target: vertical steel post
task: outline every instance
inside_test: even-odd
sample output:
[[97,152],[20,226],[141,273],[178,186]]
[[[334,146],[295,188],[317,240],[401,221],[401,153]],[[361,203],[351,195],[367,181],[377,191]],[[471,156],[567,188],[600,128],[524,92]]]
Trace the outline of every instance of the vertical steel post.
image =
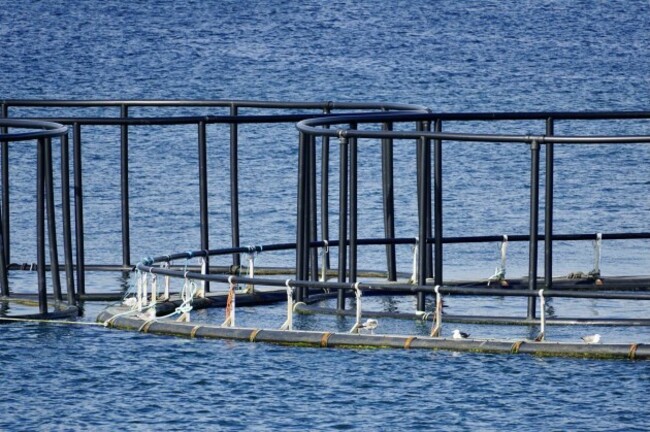
[[[208,200],[207,158],[206,122],[202,119],[198,124],[198,151],[199,173],[199,190],[200,212],[200,238],[201,250],[206,251],[206,262],[207,273],[209,273],[209,257],[207,253],[209,249],[209,223]],[[209,292],[209,283],[207,280],[204,285],[205,292]]]
[[[432,237],[432,211],[431,207],[432,203],[431,176],[432,176],[431,161],[431,139],[426,137],[425,151],[424,155],[425,159],[424,163],[426,180],[426,192],[425,199],[427,216],[426,217],[426,239],[425,246],[426,254],[425,258],[426,272],[426,277],[430,279],[433,275],[433,267],[432,260],[433,250],[432,246],[427,240]],[[423,122],[423,131],[431,131],[431,123],[428,121]]]
[[[546,159],[545,188],[545,269],[544,273],[545,277],[545,285],[546,289],[552,289],[553,258],[552,249],[553,223],[553,209],[554,169],[554,147],[553,143],[545,143]],[[554,119],[549,117],[546,121],[546,135],[550,136],[554,135]]]
[[[358,229],[358,174],[357,170],[358,166],[358,140],[355,136],[349,139],[349,153],[350,151],[349,162],[350,171],[349,180],[349,215],[350,221],[349,232],[350,242],[349,263],[350,269],[349,282],[353,283],[357,282],[358,260],[358,249],[357,245]],[[349,129],[357,130],[357,124],[351,124]]]
[[37,144],[37,151],[36,200],[36,228],[37,270],[38,290],[39,310],[41,314],[47,314],[48,310],[47,301],[47,293],[45,267],[45,173],[45,158],[44,151],[45,143],[43,138],[39,138]]
[[[531,153],[531,175],[530,198],[530,231],[529,254],[529,290],[537,290],[538,233],[539,215],[539,157],[540,149],[539,144],[535,139],[530,143]],[[529,297],[528,302],[527,319],[534,319],[536,315],[536,297]]]
[[[318,228],[317,223],[318,219],[317,214],[317,189],[316,166],[316,143],[314,135],[309,135],[309,167],[310,171],[309,180],[309,194],[310,198],[309,202],[310,214],[309,218],[310,222],[309,226],[310,232],[309,237],[310,241],[315,241],[318,237]],[[310,253],[310,281],[317,281],[319,276],[318,257],[318,249],[308,245]],[[303,299],[307,297],[307,289],[305,289],[305,295]]]
[[[130,222],[129,189],[129,153],[128,128],[128,124],[121,124],[120,166],[121,172],[121,193],[122,239],[122,263],[125,268],[130,267]],[[121,119],[126,119],[128,116],[128,106],[122,103],[120,113]]]
[[[419,223],[418,262],[418,266],[417,285],[426,285],[427,267],[427,239],[430,214],[430,139],[423,136],[418,140],[418,147],[417,151],[419,155],[418,173],[420,187],[418,192],[419,212]],[[417,311],[424,311],[425,307],[425,296],[423,292],[417,292]]]
[[61,137],[61,177],[62,207],[63,229],[64,255],[66,280],[67,294],[67,300],[70,305],[75,305],[76,303],[74,288],[74,272],[72,254],[71,216],[70,191],[69,140],[67,133]]
[[51,138],[45,138],[43,142],[44,150],[44,159],[45,193],[46,205],[47,225],[50,253],[50,263],[53,295],[56,302],[61,302],[62,298],[58,254],[58,245],[56,231],[55,208],[54,198],[52,149]]
[[[322,136],[321,163],[321,232],[323,240],[329,240],[329,174],[330,140],[329,136]],[[323,253],[324,268],[328,270],[330,269],[330,257],[329,253]],[[330,109],[328,107],[324,109],[323,115],[330,115]],[[329,129],[329,125],[323,127]]]
[[[2,163],[2,206],[0,206],[0,294],[3,296],[9,296],[9,289],[7,271],[7,264],[9,261],[8,226],[8,201],[9,191],[8,168],[8,142],[2,141],[0,143]],[[0,105],[0,118],[8,118],[8,107],[5,102]],[[8,128],[2,127],[0,130],[0,134],[6,133]]]
[[[434,141],[434,203],[433,207],[434,215],[434,255],[435,259],[434,266],[434,285],[443,285],[443,213],[442,158],[442,140],[436,138]],[[434,126],[434,132],[442,132],[442,120],[436,119]]]
[[[348,139],[344,136],[340,134],[340,153],[339,157],[340,161],[339,170],[339,237],[338,260],[338,282],[346,282],[347,276],[347,233],[348,203]],[[345,290],[339,290],[337,296],[337,307],[340,311],[345,309]]]
[[[4,297],[8,297],[10,295],[8,281],[8,271],[5,258],[4,247],[4,228],[2,223],[0,223],[0,295]],[[0,216],[1,219],[1,213]]]
[[[296,279],[299,281],[304,280],[303,270],[304,266],[303,262],[304,258],[303,253],[304,249],[305,223],[306,225],[304,208],[308,203],[305,203],[306,174],[306,157],[308,137],[300,131],[299,136],[298,162],[297,193],[296,218]],[[295,293],[296,301],[302,301],[302,290],[296,288]]]
[[75,223],[77,255],[77,289],[80,296],[85,294],[85,262],[84,239],[83,201],[82,160],[81,127],[76,121],[73,125],[73,154],[74,186],[75,210]]
[[[238,123],[234,121],[230,124],[230,190],[231,212],[231,229],[232,247],[236,248],[240,246],[239,220],[238,180]],[[238,114],[238,108],[236,104],[232,102],[230,109],[230,115],[235,118]],[[233,265],[237,267],[241,266],[241,258],[239,254],[233,254]]]
[[[2,223],[4,230],[4,246],[5,262],[10,264],[10,212],[9,171],[9,142],[1,142],[2,172],[2,182],[3,186],[2,201]],[[0,111],[1,111],[2,118],[8,118],[8,105],[3,103]],[[7,133],[7,128],[2,128],[1,132]]]
[[[394,169],[393,142],[392,138],[383,138],[381,142],[382,174],[384,222],[385,239],[395,239],[394,199]],[[396,262],[396,250],[394,242],[386,245],[387,273],[389,281],[396,281],[397,277]],[[393,131],[393,122],[387,122],[382,125],[382,131]]]

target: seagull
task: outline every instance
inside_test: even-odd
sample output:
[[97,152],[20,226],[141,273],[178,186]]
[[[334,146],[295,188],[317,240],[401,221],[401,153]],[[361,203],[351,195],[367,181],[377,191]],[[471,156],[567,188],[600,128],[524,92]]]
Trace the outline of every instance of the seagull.
[[581,337],[582,340],[587,344],[597,344],[600,342],[601,336],[600,334],[595,334],[593,335],[589,335]]
[[468,333],[462,332],[458,329],[455,329],[453,332],[452,338],[455,339],[465,339],[469,337],[470,336]]
[[364,328],[369,330],[371,334],[372,334],[374,330],[378,327],[378,320],[374,319],[367,319],[365,322],[360,325],[360,328]]

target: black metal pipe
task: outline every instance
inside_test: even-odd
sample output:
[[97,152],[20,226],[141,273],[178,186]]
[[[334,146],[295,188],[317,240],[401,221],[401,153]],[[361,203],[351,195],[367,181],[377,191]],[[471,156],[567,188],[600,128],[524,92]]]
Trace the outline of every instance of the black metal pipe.
[[77,252],[77,290],[80,296],[85,294],[85,251],[83,207],[83,189],[82,156],[81,128],[79,123],[73,123],[73,154],[74,186],[75,210],[75,233]]
[[[2,193],[2,222],[4,233],[4,238],[3,236],[5,261],[7,263],[11,262],[10,245],[10,203],[9,180],[9,142],[5,141],[0,142],[2,162],[2,184],[4,185]],[[8,105],[3,102],[1,109],[2,118],[8,118]],[[7,128],[2,126],[0,133],[7,133]]]
[[[330,137],[324,136],[322,138],[321,161],[321,231],[322,239],[329,241],[329,178],[330,144]],[[323,253],[322,259],[323,259],[325,269],[329,270],[331,265],[330,262],[330,253]],[[329,108],[325,108],[324,114],[328,115],[330,111]]]
[[[546,157],[545,176],[545,226],[544,235],[545,239],[544,244],[545,268],[544,270],[545,284],[546,289],[552,289],[553,257],[552,249],[553,227],[553,204],[554,198],[553,194],[554,184],[554,143],[547,143],[545,146]],[[549,117],[546,121],[546,135],[551,137],[554,133],[554,119]]]
[[[433,275],[433,262],[432,264],[433,251],[432,244],[427,240],[432,237],[432,223],[433,223],[431,206],[432,202],[431,177],[432,173],[431,162],[431,139],[425,137],[425,159],[424,163],[426,186],[426,193],[425,197],[427,214],[426,219],[426,237],[427,241],[425,250],[426,250],[425,262],[426,268],[426,277],[430,279]],[[424,122],[423,127],[423,131],[431,131],[431,122]],[[423,299],[423,306],[424,304],[424,297]]]
[[36,200],[36,234],[37,264],[38,297],[39,301],[39,312],[46,315],[48,310],[47,299],[47,291],[45,269],[45,153],[45,139],[42,138],[38,140],[37,147]]
[[[296,222],[296,280],[304,280],[303,264],[304,256],[303,250],[305,246],[304,241],[305,231],[304,227],[306,223],[304,207],[308,204],[305,203],[306,175],[306,157],[308,136],[300,132],[299,137],[298,164],[297,191]],[[295,295],[297,301],[302,301],[302,290],[296,290]]]
[[[231,243],[232,247],[240,247],[239,219],[238,168],[238,123],[232,122],[230,125],[230,190],[231,212]],[[236,118],[238,115],[238,106],[233,102],[230,107],[230,115]],[[239,254],[233,254],[233,265],[239,267],[241,264],[241,258]]]
[[45,192],[47,223],[47,229],[49,237],[51,275],[53,295],[56,302],[62,302],[62,293],[59,268],[58,249],[58,244],[56,232],[56,221],[55,214],[53,169],[52,150],[51,138],[45,138],[43,143],[44,149],[44,160]]
[[[529,253],[529,290],[537,290],[537,277],[538,235],[539,211],[539,158],[540,148],[537,140],[530,143],[531,153],[531,166],[530,205],[530,230]],[[532,297],[528,299],[527,318],[532,319],[536,317],[536,298]]]
[[[382,174],[384,222],[384,233],[387,240],[395,237],[394,186],[394,167],[393,140],[389,138],[383,138],[381,142]],[[387,272],[389,281],[396,281],[397,277],[396,254],[395,244],[387,244],[386,247]],[[387,122],[382,125],[382,130],[389,131],[393,130],[393,122]]]
[[[442,140],[436,139],[434,142],[434,187],[433,185],[434,199],[433,209],[434,215],[434,273],[434,285],[443,285],[443,193],[442,162]],[[436,119],[434,125],[434,132],[442,132],[442,120]]]
[[[358,236],[358,140],[352,137],[349,141],[349,150],[350,154],[349,159],[349,217],[350,221],[349,232],[349,282],[354,283],[357,281],[358,261],[358,244],[357,240]],[[349,128],[353,130],[357,128],[357,124],[351,124]]]
[[74,282],[74,265],[72,255],[71,213],[70,192],[69,139],[67,133],[61,137],[61,177],[62,207],[63,229],[64,256],[68,305],[76,305]]
[[[347,244],[347,232],[348,228],[347,224],[348,212],[348,156],[349,152],[348,140],[344,136],[340,136],[340,153],[339,158],[340,162],[339,169],[339,237],[338,260],[338,282],[342,283],[346,282],[347,270],[347,247],[344,246]],[[345,294],[345,290],[340,290],[337,296],[337,308],[341,310],[345,309],[346,304]]]
[[[124,266],[130,266],[130,217],[129,194],[129,154],[128,125],[123,123],[120,127],[121,131],[120,159],[121,179],[121,202],[122,234],[122,261]],[[120,111],[120,118],[128,118],[128,105],[122,104]]]
[[[310,223],[309,225],[310,233],[309,237],[310,241],[315,241],[318,237],[318,232],[317,193],[316,158],[316,143],[314,135],[309,135],[309,167],[310,171],[309,180],[309,198]],[[310,248],[310,279],[314,281],[318,280],[319,276],[318,259],[318,250],[315,248]],[[303,298],[308,298],[308,290],[305,289]]]
[[[418,142],[417,154],[419,154],[418,161],[418,175],[420,188],[418,188],[419,230],[418,235],[419,239],[418,244],[418,265],[417,284],[422,286],[426,285],[427,273],[427,236],[429,228],[430,217],[430,141],[427,137],[422,137]],[[425,305],[425,293],[420,291],[417,294],[417,311],[424,311]]]
[[[199,190],[200,212],[200,242],[202,250],[209,250],[209,222],[208,199],[207,159],[206,123],[203,121],[198,122],[198,152],[199,174]],[[205,287],[205,291],[209,293],[209,285],[206,281]],[[209,260],[208,255],[204,259]],[[209,261],[207,267],[209,270]]]

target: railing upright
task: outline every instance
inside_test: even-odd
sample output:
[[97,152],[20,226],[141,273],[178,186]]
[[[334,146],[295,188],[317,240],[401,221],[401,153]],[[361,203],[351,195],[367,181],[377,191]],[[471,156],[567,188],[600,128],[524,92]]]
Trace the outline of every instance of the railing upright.
[[69,141],[67,132],[61,138],[61,181],[62,203],[64,255],[67,293],[67,300],[70,305],[75,305],[76,303],[74,284],[74,274],[72,252],[71,215],[70,196],[70,190]]
[[[530,223],[529,260],[529,270],[528,274],[529,280],[529,289],[533,291],[537,290],[537,270],[538,248],[539,201],[539,163],[540,145],[538,141],[533,139],[530,143],[531,155],[531,170],[530,174],[531,178],[530,191]],[[529,297],[528,302],[527,319],[534,319],[536,315],[536,297]]]
[[45,266],[45,186],[46,182],[45,177],[45,156],[44,151],[45,143],[45,139],[39,138],[37,144],[36,203],[36,223],[37,275],[39,310],[40,314],[47,314],[48,311],[47,302],[46,271]]
[[[309,135],[309,169],[310,173],[309,178],[309,203],[310,225],[309,223],[310,237],[311,241],[315,241],[318,237],[317,186],[316,159],[316,139],[314,135]],[[319,279],[318,254],[318,248],[310,248],[310,281],[316,281]],[[303,300],[308,297],[308,290],[305,289]]]
[[[349,139],[349,168],[350,172],[349,177],[349,216],[350,220],[349,233],[349,241],[350,245],[349,258],[349,283],[357,283],[358,259],[358,168],[358,140],[355,136]],[[357,124],[354,123],[349,126],[351,130],[357,130]]]
[[[434,200],[433,208],[434,216],[434,255],[435,259],[434,264],[434,285],[443,285],[443,199],[442,160],[442,140],[436,138],[434,141],[434,186],[433,184]],[[434,132],[442,132],[442,119],[436,119],[434,125]]]
[[[348,162],[349,148],[348,139],[344,136],[339,136],[339,142],[340,146],[339,157],[340,162],[339,169],[339,236],[338,259],[338,283],[345,283],[347,274],[347,235],[348,227],[347,223],[348,213]],[[345,290],[339,290],[337,294],[337,309],[341,310],[345,310]]]
[[[232,247],[236,248],[240,246],[239,217],[238,174],[238,146],[239,142],[238,131],[239,130],[237,121],[230,123],[230,190],[231,212],[231,227]],[[233,102],[230,106],[230,115],[235,118],[238,114],[238,108],[237,104]],[[241,265],[241,258],[239,254],[233,254],[233,266],[238,267]]]
[[43,143],[44,159],[44,174],[47,223],[48,231],[48,236],[50,251],[50,267],[52,283],[53,295],[56,302],[62,302],[62,293],[60,277],[58,253],[58,244],[56,232],[55,209],[54,197],[52,147],[51,138],[45,138]]
[[[125,268],[129,267],[131,263],[130,254],[130,223],[129,188],[129,133],[127,124],[120,124],[121,140],[120,150],[121,176],[121,201],[122,223],[122,263]],[[128,107],[125,103],[120,106],[120,118],[125,119],[128,117]]]
[[[428,261],[428,247],[427,240],[430,230],[431,216],[431,204],[430,200],[431,194],[431,144],[429,138],[423,136],[418,140],[417,151],[419,155],[418,177],[420,186],[418,192],[419,211],[418,253],[418,264],[417,285],[426,285]],[[425,294],[422,292],[417,292],[417,311],[424,311],[425,307]],[[424,126],[422,130],[427,129]]]
[[[322,136],[321,163],[321,234],[323,240],[329,241],[329,174],[330,152],[330,136]],[[323,266],[326,270],[330,270],[330,254],[324,252],[322,257],[323,261]],[[329,105],[324,108],[323,113],[326,116],[330,114],[330,110]],[[329,128],[329,126],[325,126],[325,128]]]
[[[545,279],[545,286],[547,290],[552,289],[553,258],[552,249],[553,221],[553,206],[554,198],[553,194],[554,184],[554,143],[545,143],[546,158],[545,187],[545,250],[545,267],[544,271]],[[554,119],[550,116],[546,121],[546,136],[554,136]]]
[[[2,224],[4,228],[4,254],[6,263],[11,263],[10,242],[10,209],[9,174],[9,142],[4,141],[0,143],[1,148],[2,168],[2,184],[4,185],[2,197]],[[7,119],[8,117],[8,111],[9,107],[7,103],[3,103],[1,107],[1,117]],[[0,133],[7,133],[7,128],[5,127],[0,128]]]
[[[394,171],[393,140],[389,138],[382,138],[381,143],[382,175],[383,197],[384,223],[384,233],[386,239],[391,239],[395,237],[394,187]],[[387,269],[388,281],[397,281],[396,252],[395,244],[389,243],[386,246]],[[393,122],[387,122],[382,125],[382,131],[393,131]]]
[[[207,167],[207,150],[206,125],[206,121],[199,121],[198,126],[198,141],[199,185],[200,217],[200,239],[201,249],[205,251],[209,250],[209,217]],[[205,292],[209,292],[209,285],[206,281],[205,288]],[[209,260],[209,256],[205,256],[206,261]],[[206,267],[209,269],[209,262]]]
[[79,122],[73,122],[73,153],[74,187],[75,209],[75,224],[77,255],[77,290],[79,295],[85,295],[85,245],[83,207],[83,188],[82,155],[81,127]]

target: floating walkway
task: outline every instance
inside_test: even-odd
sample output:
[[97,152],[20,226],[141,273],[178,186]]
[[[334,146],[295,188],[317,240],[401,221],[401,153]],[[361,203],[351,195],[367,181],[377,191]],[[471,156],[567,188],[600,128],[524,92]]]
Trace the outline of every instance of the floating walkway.
[[125,307],[112,307],[105,310],[98,316],[97,321],[113,328],[159,335],[197,338],[234,340],[245,342],[261,342],[304,347],[339,348],[350,348],[354,349],[375,348],[446,350],[461,352],[516,354],[528,354],[542,356],[564,356],[589,358],[645,360],[650,359],[650,344],[595,344],[555,342],[538,342],[530,340],[518,340],[514,341],[474,339],[455,339],[439,337],[342,333],[318,331],[303,331],[256,328],[223,327],[218,325],[177,322],[173,320],[151,320],[125,315],[129,309]]

